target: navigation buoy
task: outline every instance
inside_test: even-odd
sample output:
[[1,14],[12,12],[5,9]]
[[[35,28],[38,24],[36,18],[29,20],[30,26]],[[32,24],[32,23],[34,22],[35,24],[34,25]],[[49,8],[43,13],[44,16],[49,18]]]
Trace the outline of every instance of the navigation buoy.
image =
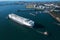
[[45,35],[48,35],[48,33],[46,32],[42,33]]

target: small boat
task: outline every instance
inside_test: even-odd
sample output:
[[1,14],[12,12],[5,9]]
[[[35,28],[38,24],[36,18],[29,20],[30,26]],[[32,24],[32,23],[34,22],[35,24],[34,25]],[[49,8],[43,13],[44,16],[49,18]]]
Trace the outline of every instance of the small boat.
[[9,18],[16,22],[20,24],[25,25],[31,28],[33,28],[34,24],[34,21],[28,19],[17,15],[12,13],[13,14],[9,14],[8,17]]

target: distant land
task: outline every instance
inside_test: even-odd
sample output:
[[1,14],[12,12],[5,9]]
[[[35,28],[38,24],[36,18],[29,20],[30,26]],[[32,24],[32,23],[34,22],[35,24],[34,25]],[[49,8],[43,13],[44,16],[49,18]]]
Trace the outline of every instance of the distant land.
[[44,2],[40,1],[0,1],[0,5],[12,4],[19,4],[30,3],[39,3],[37,4],[42,3],[55,3],[56,5],[56,3],[59,4],[60,4],[60,1],[42,1]]

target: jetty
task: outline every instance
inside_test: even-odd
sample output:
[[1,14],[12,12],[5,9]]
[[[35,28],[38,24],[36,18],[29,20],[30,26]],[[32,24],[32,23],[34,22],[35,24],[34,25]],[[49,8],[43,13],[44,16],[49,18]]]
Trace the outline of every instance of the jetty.
[[49,13],[50,15],[59,22],[60,22],[60,13],[50,12]]

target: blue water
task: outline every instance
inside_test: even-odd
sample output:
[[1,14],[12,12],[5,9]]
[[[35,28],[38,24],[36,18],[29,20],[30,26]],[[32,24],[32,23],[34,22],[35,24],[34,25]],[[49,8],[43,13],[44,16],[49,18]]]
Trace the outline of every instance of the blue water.
[[[20,12],[22,11],[18,12],[16,11],[21,9],[24,10],[26,9],[24,5],[7,5],[5,6],[0,6],[0,40],[60,40],[60,26],[55,24],[57,21],[53,18],[47,13],[42,13],[44,12],[39,13],[37,10],[38,14],[36,14],[36,16],[31,15],[28,13],[35,13],[35,11],[24,11]],[[36,23],[44,26],[43,28],[34,29],[28,28],[25,27],[27,26],[20,25],[8,19],[7,20],[8,14],[11,14],[9,13],[14,13],[18,15],[32,20],[36,22]],[[47,31],[49,34],[50,35],[46,36],[42,34],[41,35],[38,31],[37,33],[36,30],[43,31]],[[39,26],[39,25],[38,24],[38,26]],[[36,27],[37,27],[37,26],[36,25]]]

